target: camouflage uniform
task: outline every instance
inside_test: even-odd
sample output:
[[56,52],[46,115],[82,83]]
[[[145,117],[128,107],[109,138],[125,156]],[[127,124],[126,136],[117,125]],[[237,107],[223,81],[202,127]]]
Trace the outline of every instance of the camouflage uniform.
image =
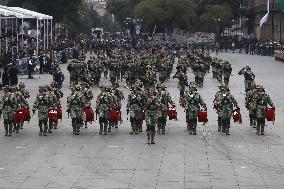
[[137,88],[134,86],[133,85],[131,92],[128,97],[127,110],[127,114],[130,114],[130,119],[132,130],[130,133],[131,134],[138,134],[139,130],[140,127],[139,127],[142,120],[142,116],[141,112],[142,108],[142,96],[137,92]]
[[[23,93],[18,90],[19,91],[17,91],[14,93],[17,101],[18,107],[18,111],[20,111],[24,108],[29,108],[29,107],[28,103],[23,94]],[[18,133],[20,128],[22,129],[23,127],[23,122],[24,122],[22,119],[21,123],[17,123],[17,126],[15,122],[15,129],[16,133]]]
[[111,109],[111,104],[113,103],[113,99],[109,92],[106,91],[106,87],[100,86],[101,90],[102,90],[100,94],[98,95],[96,103],[96,112],[99,116],[99,120],[100,128],[99,134],[102,134],[103,131],[105,136],[106,134],[107,136],[107,132],[109,121],[109,113]]
[[196,135],[197,121],[198,114],[200,111],[200,107],[201,105],[206,112],[207,110],[207,109],[206,105],[203,100],[201,96],[197,91],[195,83],[191,83],[189,87],[189,90],[187,90],[183,99],[183,106],[184,106],[186,110],[186,114],[187,130],[189,131],[189,135],[190,134]]
[[244,79],[245,87],[245,91],[248,91],[249,90],[251,85],[254,81],[255,77],[254,73],[252,72],[250,67],[248,66],[244,68],[237,73],[240,75],[244,75],[245,81]]
[[159,134],[161,129],[162,130],[162,134],[165,134],[165,129],[167,121],[167,115],[169,104],[170,104],[174,107],[176,106],[172,100],[171,96],[167,90],[166,91],[166,86],[162,85],[158,85],[157,87],[158,91],[157,97],[159,100],[161,104],[160,105],[160,110],[158,114],[158,125],[157,123],[158,128],[158,132]]
[[259,134],[264,135],[264,131],[266,115],[266,111],[268,107],[268,105],[274,109],[276,108],[271,100],[270,96],[267,94],[266,93],[263,87],[264,86],[257,86],[257,92],[255,96],[256,108],[257,126],[257,134]]
[[173,78],[178,78],[179,80],[178,87],[180,91],[180,96],[181,98],[184,94],[185,89],[188,84],[188,79],[186,73],[181,71],[181,70],[177,72]]
[[75,87],[76,91],[70,95],[67,99],[67,112],[70,113],[71,118],[72,120],[73,134],[78,135],[79,135],[80,131],[80,129],[83,125],[83,119],[82,119],[84,111],[83,113],[83,111],[85,107],[85,100],[84,96],[81,91],[80,93],[81,88],[78,86]]
[[203,87],[204,78],[206,73],[206,71],[204,63],[199,59],[196,63],[192,65],[192,69],[194,73],[195,77],[195,82],[199,87]]
[[250,89],[246,94],[246,95],[245,99],[246,107],[248,110],[249,111],[250,125],[251,126],[255,128],[256,128],[257,119],[256,112],[257,112],[256,107],[255,94],[256,96],[256,89],[255,84],[252,84]]
[[1,99],[0,104],[0,111],[1,115],[3,113],[4,124],[5,132],[5,136],[12,136],[13,124],[15,120],[15,113],[18,108],[17,103],[16,95],[10,92],[9,93],[9,89],[6,85],[6,87],[4,87],[4,94]]
[[231,64],[227,61],[225,61],[222,67],[223,71],[222,69],[224,78],[224,83],[227,87],[229,85],[230,75],[231,77],[232,69]]
[[158,98],[154,93],[154,91],[149,91],[147,100],[145,104],[145,117],[147,129],[147,135],[148,139],[147,143],[150,144],[155,144],[154,138],[155,136],[155,128],[157,124],[158,118],[158,113],[160,105],[160,102]]
[[33,115],[37,109],[38,111],[39,126],[40,130],[39,134],[41,137],[42,133],[44,136],[47,136],[47,130],[48,114],[50,110],[52,102],[51,102],[49,97],[47,93],[47,92],[44,91],[44,87],[42,86],[40,86],[39,89],[39,94],[37,94],[36,99],[33,106]]
[[222,131],[227,134],[225,135],[231,135],[229,134],[230,124],[230,120],[232,115],[233,109],[235,106],[239,110],[238,105],[234,97],[229,93],[229,89],[228,88],[224,88],[226,89],[222,91],[222,95],[220,95],[219,103],[221,103],[217,106],[221,109],[217,110],[220,111],[221,122],[222,126]]
[[[113,84],[113,88],[112,91],[111,91],[114,97],[115,102],[116,106],[114,108],[119,111],[120,116],[121,118],[121,109],[122,105],[121,101],[124,99],[124,95],[122,90],[119,88],[119,84],[117,82]],[[118,129],[118,122],[114,122],[116,123],[111,123],[113,127],[114,125],[116,129],[117,127]],[[121,119],[120,121],[122,121]]]

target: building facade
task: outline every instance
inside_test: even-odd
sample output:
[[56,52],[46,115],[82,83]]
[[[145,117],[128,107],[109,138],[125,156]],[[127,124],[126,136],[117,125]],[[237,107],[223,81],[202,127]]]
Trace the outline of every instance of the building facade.
[[268,40],[280,41],[284,41],[284,14],[280,7],[280,1],[283,1],[281,0],[270,0],[270,12],[268,20],[260,29],[260,21],[263,16],[267,13],[267,4],[268,0],[243,0],[243,6],[245,6],[247,10],[248,14],[248,32],[252,37],[256,37],[257,39]]
[[91,3],[93,8],[99,15],[100,16],[102,17],[103,16],[107,13],[107,9],[106,4],[107,3],[106,0],[90,0]]

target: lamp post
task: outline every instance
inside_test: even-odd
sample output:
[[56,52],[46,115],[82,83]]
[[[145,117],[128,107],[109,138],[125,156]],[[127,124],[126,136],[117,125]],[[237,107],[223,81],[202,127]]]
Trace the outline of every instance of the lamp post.
[[218,41],[219,41],[220,33],[220,23],[221,19],[219,18],[216,19],[216,17],[214,20],[217,24],[217,38],[216,36],[217,40]]

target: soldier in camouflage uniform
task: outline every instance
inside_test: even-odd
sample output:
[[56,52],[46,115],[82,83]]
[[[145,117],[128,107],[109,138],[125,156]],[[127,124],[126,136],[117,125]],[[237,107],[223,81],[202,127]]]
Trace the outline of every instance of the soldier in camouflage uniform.
[[[92,90],[91,91],[90,87],[88,83],[81,83],[81,89],[83,96],[84,94],[85,104],[85,108],[91,108],[91,101],[93,100],[94,96]],[[85,128],[88,128],[87,123],[85,120]]]
[[230,93],[230,89],[226,86],[227,87],[223,87],[221,93],[219,101],[218,99],[219,104],[216,106],[219,108],[218,110],[220,114],[221,119],[222,131],[227,134],[225,135],[230,135],[229,131],[230,127],[230,122],[234,107],[239,110],[238,104],[237,103],[234,97]]
[[[57,111],[58,108],[61,108],[60,98],[64,97],[63,96],[63,93],[58,89],[55,87],[56,85],[57,84],[53,83],[49,86],[46,86],[46,93],[48,96],[51,103],[50,106],[50,110]],[[56,122],[52,122],[50,119],[49,122],[48,133],[52,133],[52,129],[57,129],[58,125],[58,121]]]
[[184,96],[184,93],[185,89],[188,84],[188,80],[186,72],[184,72],[181,70],[179,70],[175,75],[174,77],[173,75],[173,79],[176,78],[180,79],[179,80],[178,87],[180,91],[180,97]]
[[[100,86],[101,92],[98,96],[97,98],[96,105],[96,114],[99,115],[99,119],[100,129],[99,134],[102,134],[104,131],[104,135],[107,135],[109,122],[109,113],[111,109],[111,106],[113,102],[113,99],[106,87],[102,86]],[[110,128],[109,129],[110,131]]]
[[[15,88],[14,91],[11,92],[15,94],[18,106],[18,111],[20,111],[24,108],[29,108],[28,102],[27,101],[22,92],[21,92]],[[14,123],[15,127],[14,130],[15,128],[16,133],[19,133],[19,129],[24,127],[23,126],[24,121],[22,120],[21,122],[16,124],[17,123]]]
[[17,100],[15,94],[14,94],[10,92],[10,88],[7,86],[6,86],[2,89],[4,89],[4,94],[1,99],[0,104],[0,115],[3,114],[4,124],[5,132],[5,136],[12,136],[13,124],[15,120],[15,113],[18,107],[17,106]]
[[148,93],[147,99],[145,105],[145,117],[147,129],[147,135],[148,141],[147,139],[147,144],[155,144],[155,139],[154,141],[155,133],[155,128],[157,124],[158,118],[158,113],[160,106],[160,102],[157,96],[156,97],[156,92],[152,90],[151,89]]
[[256,94],[256,87],[255,83],[252,83],[250,87],[250,89],[246,94],[245,100],[246,106],[246,107],[248,110],[249,111],[250,125],[251,126],[254,128],[256,128],[257,118],[256,111],[257,113],[256,108],[255,96]]
[[195,77],[195,81],[196,85],[200,86],[198,87],[203,87],[204,79],[206,72],[205,66],[203,62],[202,63],[201,59],[197,59],[196,64],[195,62],[192,66],[192,69],[194,73]]
[[39,126],[40,130],[39,135],[42,136],[42,135],[47,136],[47,132],[48,128],[47,124],[48,120],[48,113],[49,113],[52,102],[51,102],[49,97],[43,86],[40,86],[39,89],[39,94],[37,94],[36,99],[33,106],[33,110],[32,108],[33,114],[34,114],[37,109],[38,111]]
[[175,107],[175,105],[170,94],[169,93],[166,89],[167,88],[165,85],[161,84],[162,85],[157,85],[157,88],[158,92],[157,97],[159,100],[161,104],[160,105],[160,110],[158,114],[158,125],[157,123],[158,128],[158,132],[159,134],[162,129],[162,134],[165,134],[165,129],[167,121],[167,113],[169,106],[170,103],[172,107]]
[[142,108],[142,101],[143,97],[141,95],[137,90],[137,87],[134,85],[132,85],[131,90],[131,95],[130,93],[128,97],[127,110],[127,114],[130,114],[130,119],[132,130],[130,133],[131,135],[140,133],[139,132],[140,126],[140,124],[142,120],[142,116],[141,112]]
[[224,83],[227,87],[229,85],[230,75],[231,77],[232,69],[231,64],[227,61],[225,61],[222,66],[222,70],[224,78]]
[[220,58],[216,63],[215,65],[216,77],[218,81],[218,82],[222,83],[222,78],[223,72],[222,61]]
[[221,117],[221,113],[219,105],[220,105],[220,100],[222,95],[222,91],[223,91],[225,86],[224,85],[220,85],[219,87],[219,91],[216,92],[215,97],[213,103],[215,111],[216,110],[218,117],[218,121],[217,119],[218,125],[218,131],[221,132],[222,128]]
[[[122,121],[121,118],[121,109],[122,105],[121,101],[124,99],[124,95],[122,90],[118,87],[120,87],[118,83],[116,82],[114,83],[113,83],[111,92],[114,96],[114,98],[116,106],[114,108],[119,111],[120,117],[120,121]],[[116,123],[112,123],[115,128],[118,128],[118,122],[114,122]]]
[[264,135],[264,131],[266,115],[266,111],[268,107],[268,105],[275,110],[275,107],[272,101],[271,100],[270,96],[266,93],[264,87],[260,85],[258,85],[255,97],[256,107],[257,125],[257,130],[256,134],[260,135]]
[[83,119],[82,119],[84,111],[83,113],[83,111],[85,107],[85,103],[86,101],[83,94],[82,94],[80,86],[76,85],[78,86],[75,86],[75,92],[71,93],[71,94],[67,99],[67,111],[70,116],[72,120],[72,122],[73,134],[78,135],[80,134],[80,129],[83,125]]
[[192,82],[191,84],[190,82],[189,88],[185,93],[185,95],[182,102],[182,106],[184,107],[186,111],[186,115],[187,129],[189,131],[189,135],[190,134],[196,135],[197,134],[196,130],[197,126],[197,120],[198,114],[200,111],[200,106],[202,106],[205,112],[207,109],[206,105],[203,100],[201,96],[198,92],[197,89],[196,84]]

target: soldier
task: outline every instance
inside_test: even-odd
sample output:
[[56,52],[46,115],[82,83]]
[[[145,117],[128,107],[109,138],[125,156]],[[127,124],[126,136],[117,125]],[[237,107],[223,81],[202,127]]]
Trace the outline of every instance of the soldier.
[[173,101],[172,100],[171,96],[167,90],[166,89],[167,87],[165,85],[161,84],[162,85],[158,85],[157,88],[158,92],[157,97],[159,100],[161,104],[160,105],[160,109],[158,119],[158,132],[159,134],[161,129],[162,131],[163,136],[165,133],[165,129],[167,121],[167,113],[169,105],[170,103],[172,107],[175,107],[175,105]]
[[[29,108],[29,107],[28,103],[23,94],[23,93],[18,90],[17,90],[16,86],[13,90],[12,88],[12,93],[14,93],[16,98],[18,107],[18,111],[20,111],[25,108]],[[15,125],[15,129],[16,133],[19,133],[19,130],[20,128],[23,129],[23,125],[24,121],[23,118],[20,123],[14,123]]]
[[268,105],[273,109],[275,110],[275,107],[272,101],[271,100],[270,96],[266,93],[264,87],[260,85],[258,85],[255,97],[256,107],[257,125],[257,130],[256,134],[260,135],[264,135],[264,131],[266,115],[266,112]]
[[147,100],[145,104],[145,115],[147,130],[147,135],[148,141],[147,139],[147,144],[155,144],[155,139],[154,141],[155,133],[155,128],[157,124],[158,118],[158,113],[160,105],[159,99],[158,99],[154,90],[149,90],[148,92],[148,96]]
[[6,86],[2,89],[4,90],[4,94],[1,99],[0,106],[0,116],[3,112],[4,125],[5,131],[5,136],[12,136],[13,124],[15,120],[15,118],[14,114],[18,107],[17,106],[17,100],[15,94],[11,93],[9,88],[10,87]]
[[47,136],[47,130],[48,114],[51,106],[51,102],[49,97],[43,86],[40,86],[39,89],[39,94],[37,94],[36,99],[34,103],[32,111],[33,111],[33,115],[37,109],[38,111],[39,126],[40,130],[39,135],[42,136]]
[[[52,111],[57,111],[59,107],[60,109],[61,107],[60,98],[64,97],[63,96],[63,94],[59,89],[55,88],[55,83],[52,83],[49,87],[48,85],[44,88],[46,89],[46,93],[48,96],[50,103],[51,103],[50,106],[49,110]],[[52,129],[57,129],[58,125],[58,121],[54,122],[52,121],[54,120],[49,120],[49,122],[48,133],[52,133]]]
[[109,117],[110,107],[113,102],[112,103],[112,98],[107,90],[107,87],[101,86],[100,85],[101,92],[98,96],[97,98],[96,105],[96,114],[99,115],[99,119],[100,129],[99,134],[102,134],[104,131],[104,135],[107,135],[108,130],[110,131],[111,131],[110,127],[109,130],[108,128],[109,120],[108,122]]
[[221,118],[221,114],[220,107],[219,107],[221,103],[220,102],[221,97],[222,95],[222,91],[223,91],[225,86],[224,85],[220,85],[219,87],[219,91],[216,92],[215,97],[213,103],[214,104],[214,108],[216,111],[218,115],[218,131],[221,132],[222,128]]
[[130,93],[128,97],[127,110],[127,114],[130,114],[130,119],[132,130],[130,133],[131,135],[139,133],[140,125],[142,118],[141,109],[142,111],[142,98],[143,98],[139,92],[138,94],[137,87],[134,85],[132,85],[131,90],[131,95]]
[[255,76],[253,72],[252,72],[250,67],[248,66],[246,66],[246,67],[239,71],[238,74],[240,75],[244,75],[245,81],[244,80],[245,86],[245,91],[247,92],[250,88],[251,83],[254,82]]
[[[93,92],[92,92],[88,83],[81,83],[81,90],[84,96],[85,102],[85,108],[91,108],[91,102],[94,97]],[[87,123],[87,121],[85,121],[85,128],[88,128]]]
[[198,87],[203,87],[204,78],[206,73],[206,71],[204,63],[199,59],[197,59],[196,63],[195,63],[192,65],[192,69],[194,73],[195,77],[195,81],[196,85],[200,86]]
[[222,69],[224,70],[222,70],[224,78],[224,83],[227,87],[229,85],[230,75],[231,77],[232,69],[231,64],[227,61],[226,60],[223,64]]
[[256,128],[257,119],[256,110],[256,104],[255,100],[256,90],[256,86],[254,82],[253,82],[250,87],[250,89],[246,94],[245,100],[246,106],[246,107],[248,110],[249,111],[250,125],[251,126],[254,128]]
[[222,78],[223,72],[222,65],[222,61],[220,58],[216,63],[215,68],[216,74],[216,78],[218,81],[218,82],[222,83]]
[[200,111],[200,106],[202,106],[205,112],[207,109],[206,105],[203,100],[201,96],[198,92],[197,89],[196,84],[192,82],[191,84],[190,82],[189,88],[185,93],[185,95],[182,102],[182,106],[184,107],[186,111],[186,115],[187,129],[189,131],[189,135],[190,134],[196,135],[197,134],[196,130],[197,126],[197,120],[198,114]]
[[78,135],[80,134],[80,129],[83,125],[83,118],[82,120],[83,115],[83,111],[85,107],[85,99],[83,94],[82,94],[80,86],[76,85],[78,86],[75,86],[75,91],[71,93],[71,94],[67,99],[67,110],[68,114],[70,114],[72,121],[73,134]]
[[230,89],[226,86],[221,89],[221,93],[223,93],[220,95],[219,104],[216,106],[219,108],[221,120],[222,130],[226,135],[230,135],[229,131],[230,127],[230,121],[234,106],[239,112],[239,108],[237,103],[234,97],[230,93]]
[[179,80],[178,87],[180,91],[180,99],[184,94],[185,89],[188,84],[188,80],[186,72],[184,72],[181,70],[179,70],[175,75],[174,77],[173,75],[173,79],[176,78],[180,79]]
[[25,85],[22,81],[20,84],[19,82],[19,92],[21,92],[25,99],[28,99],[30,96],[29,92],[26,88],[25,90]]
[[[116,104],[115,102],[116,106],[115,109],[119,111],[120,121],[122,121],[121,118],[121,109],[122,105],[121,102],[124,98],[124,96],[123,91],[118,87],[120,87],[118,83],[116,82],[112,84],[112,91],[111,91],[114,96],[115,100]],[[114,124],[115,128],[118,128],[118,124],[116,121]]]

